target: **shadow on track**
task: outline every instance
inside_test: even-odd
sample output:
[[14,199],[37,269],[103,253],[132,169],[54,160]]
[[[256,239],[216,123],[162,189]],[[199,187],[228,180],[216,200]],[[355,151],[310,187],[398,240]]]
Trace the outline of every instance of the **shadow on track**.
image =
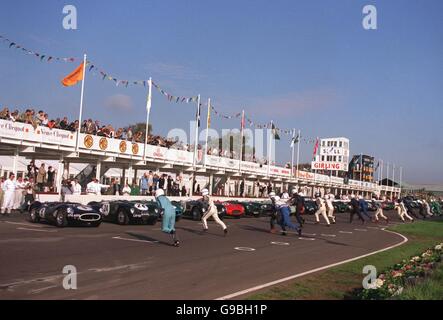
[[153,238],[152,238],[148,236],[135,233],[131,232],[126,232],[126,234],[135,238],[138,240],[149,241],[155,241],[159,243],[164,245],[171,246],[171,243],[169,243]]

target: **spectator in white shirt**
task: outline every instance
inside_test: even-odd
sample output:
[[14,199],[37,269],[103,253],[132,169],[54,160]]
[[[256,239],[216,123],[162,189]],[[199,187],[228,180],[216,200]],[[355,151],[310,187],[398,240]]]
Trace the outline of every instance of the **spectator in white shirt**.
[[122,192],[124,196],[129,196],[131,193],[131,189],[128,184],[125,184],[124,188],[123,188]]
[[98,179],[94,178],[91,182],[87,184],[86,192],[89,194],[96,195],[101,195],[101,189],[103,188],[107,188],[110,186],[108,185],[103,185],[99,183]]
[[15,194],[16,186],[15,175],[11,172],[9,179],[8,179],[3,183],[2,188],[4,192],[4,196],[3,203],[1,207],[1,213],[7,215],[12,212],[10,211],[13,209],[14,203]]
[[81,195],[81,186],[78,181],[78,179],[74,179],[71,184],[72,184],[73,195]]

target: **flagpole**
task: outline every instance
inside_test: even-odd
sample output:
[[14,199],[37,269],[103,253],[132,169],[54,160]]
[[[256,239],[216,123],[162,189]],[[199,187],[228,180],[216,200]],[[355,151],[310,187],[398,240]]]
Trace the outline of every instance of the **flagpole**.
[[241,163],[243,160],[243,146],[244,128],[244,124],[245,114],[244,110],[242,110],[241,127],[241,135],[240,148],[239,165],[239,171],[241,171]]
[[206,161],[208,153],[208,141],[210,121],[211,104],[211,100],[212,99],[208,98],[208,110],[207,121],[207,125],[205,141],[205,153],[204,164],[205,168],[206,166],[207,161]]
[[79,145],[79,140],[81,131],[82,121],[83,104],[84,94],[84,88],[86,73],[85,74],[86,68],[87,55],[85,54],[84,53],[83,68],[83,76],[81,88],[81,95],[80,104],[78,130],[77,130],[76,149],[76,153],[78,153]]
[[360,155],[360,182],[362,182],[363,165],[363,160],[362,153]]
[[269,137],[269,141],[268,160],[268,178],[270,175],[270,166],[271,160],[272,144],[272,136],[273,120],[271,120],[271,129]]
[[145,134],[144,147],[143,160],[145,160],[146,156],[147,143],[148,137],[149,124],[151,107],[152,103],[152,78],[150,77],[148,81],[148,94],[146,107],[147,111],[146,120],[146,129]]
[[[390,185],[388,185],[389,169],[389,162],[387,162],[386,167],[386,175],[387,173],[386,180],[386,186],[388,187]],[[387,187],[386,189],[386,196],[388,193],[388,189]]]
[[377,183],[381,182],[380,181],[380,158],[376,160],[378,161],[377,165]]
[[403,179],[402,175],[403,171],[401,166],[400,168],[400,179],[399,177],[400,181],[400,186],[399,184],[400,189],[399,194],[399,198],[401,198],[402,186],[402,177]]
[[395,179],[394,181],[395,177],[395,164],[393,163],[392,173],[392,177],[393,185],[392,185],[394,188]]
[[382,185],[383,175],[383,170],[384,162],[381,158],[380,176],[380,185]]
[[198,135],[199,129],[200,111],[200,101],[201,97],[199,93],[197,100],[197,106],[196,123],[195,134],[194,149],[193,166],[195,167],[196,165],[198,145]]
[[294,177],[294,162],[295,142],[295,129],[294,127],[293,132],[291,144],[291,177]]
[[301,131],[299,128],[298,132],[298,136],[297,149],[297,153],[296,170],[296,178],[298,179],[299,162],[300,147],[301,135]]

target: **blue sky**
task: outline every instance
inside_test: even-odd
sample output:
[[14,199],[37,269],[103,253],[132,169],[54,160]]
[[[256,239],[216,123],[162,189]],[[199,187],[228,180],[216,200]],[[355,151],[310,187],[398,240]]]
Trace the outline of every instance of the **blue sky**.
[[[233,114],[244,108],[248,116],[255,121],[263,123],[273,119],[281,128],[301,128],[304,138],[344,136],[351,139],[351,154],[366,153],[403,167],[406,182],[443,184],[443,171],[441,167],[443,152],[442,118],[443,86],[443,2],[438,0],[414,1],[361,1],[357,0],[323,1],[107,1],[33,1],[18,0],[0,2],[0,33],[32,50],[56,56],[81,56],[85,51],[95,64],[119,79],[138,80],[152,76],[166,91],[179,96],[193,96],[200,93],[205,100],[210,96],[219,111]],[[79,88],[62,88],[59,80],[76,65],[59,63],[42,63],[2,44],[0,50],[0,105],[42,108],[55,117],[66,114],[72,118],[78,116]],[[124,88],[87,74],[84,117],[91,117],[120,126],[145,119],[145,91],[141,86]],[[155,91],[151,118],[155,133],[165,134],[172,128],[183,128],[189,131],[189,122],[195,115],[194,105],[170,103]],[[362,29],[362,7],[367,4],[376,5],[378,12],[378,29],[370,31]],[[74,4],[78,11],[78,30],[66,31],[62,26],[64,4]],[[282,163],[290,160],[289,138],[283,138],[277,145],[277,160]],[[240,126],[238,121],[213,118],[214,128],[232,128]],[[313,145],[301,144],[301,160],[309,161]]]

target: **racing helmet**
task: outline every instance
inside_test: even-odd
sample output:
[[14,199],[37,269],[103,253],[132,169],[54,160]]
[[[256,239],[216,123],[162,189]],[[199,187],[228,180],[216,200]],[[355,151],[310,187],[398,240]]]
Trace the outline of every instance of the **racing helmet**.
[[268,194],[269,198],[273,198],[276,197],[276,193],[275,192],[271,192]]
[[155,193],[155,197],[157,198],[161,196],[165,196],[163,195],[165,194],[163,189],[157,189]]
[[203,196],[205,196],[209,195],[209,190],[205,188],[205,190],[204,188],[201,192]]

